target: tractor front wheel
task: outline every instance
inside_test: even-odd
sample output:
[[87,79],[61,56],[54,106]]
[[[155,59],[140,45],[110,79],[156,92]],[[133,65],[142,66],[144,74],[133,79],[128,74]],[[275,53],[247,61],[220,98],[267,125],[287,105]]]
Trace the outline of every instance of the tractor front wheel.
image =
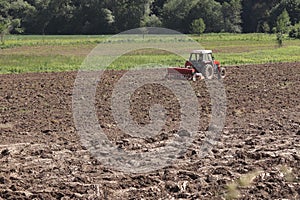
[[226,75],[226,71],[225,68],[221,67],[218,73],[218,78],[220,79],[224,79]]
[[206,79],[212,79],[214,75],[214,70],[212,65],[208,64],[204,66],[203,70],[203,74]]

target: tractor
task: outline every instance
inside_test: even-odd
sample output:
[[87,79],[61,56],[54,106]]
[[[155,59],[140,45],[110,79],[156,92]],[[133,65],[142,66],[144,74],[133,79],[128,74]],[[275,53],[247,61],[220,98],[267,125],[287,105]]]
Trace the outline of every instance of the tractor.
[[226,73],[225,68],[221,67],[220,62],[214,59],[213,55],[211,50],[195,50],[190,53],[190,57],[188,61],[187,60],[184,67],[182,67],[168,68],[168,71],[167,78],[187,78],[185,79],[196,81],[200,76],[201,78],[202,79],[212,79],[216,77],[216,78],[221,79],[225,78]]

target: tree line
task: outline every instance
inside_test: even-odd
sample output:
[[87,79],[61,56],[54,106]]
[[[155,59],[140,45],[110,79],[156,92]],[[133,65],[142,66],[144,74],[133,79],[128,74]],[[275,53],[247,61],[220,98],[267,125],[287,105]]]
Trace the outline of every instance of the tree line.
[[285,27],[289,27],[289,31],[296,36],[300,30],[300,0],[62,0],[0,0],[0,32],[2,36],[6,32],[30,34],[112,34],[139,27],[150,26],[163,27],[173,29],[184,33],[221,32],[241,33],[256,32],[286,32]]

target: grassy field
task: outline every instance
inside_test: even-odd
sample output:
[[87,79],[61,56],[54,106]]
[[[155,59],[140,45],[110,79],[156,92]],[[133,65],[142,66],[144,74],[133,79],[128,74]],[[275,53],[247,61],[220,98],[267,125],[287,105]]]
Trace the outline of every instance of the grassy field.
[[[30,36],[8,35],[5,44],[0,45],[0,73],[48,72],[57,71],[69,71],[79,69],[86,56],[99,44],[106,44],[115,43],[123,45],[129,42],[142,42],[144,38],[138,37],[134,40],[114,40],[107,36]],[[225,34],[206,34],[199,36],[189,36],[194,40],[198,42],[206,49],[212,49],[215,53],[216,59],[220,60],[223,65],[260,64],[265,63],[288,62],[295,62],[300,61],[300,40],[285,39],[283,47],[279,48],[276,42],[276,36],[267,34]],[[156,63],[162,65],[179,66],[184,64],[184,60],[189,57],[182,58],[168,52],[156,51],[147,51],[133,52],[125,55],[116,60],[110,67],[112,69],[126,69],[136,65],[141,65],[151,63]],[[148,43],[154,40],[147,35]],[[167,38],[172,41],[174,37]]]

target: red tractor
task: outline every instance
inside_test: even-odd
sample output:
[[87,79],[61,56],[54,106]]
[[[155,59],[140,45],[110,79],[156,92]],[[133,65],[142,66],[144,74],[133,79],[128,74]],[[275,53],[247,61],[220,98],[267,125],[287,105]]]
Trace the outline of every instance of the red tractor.
[[196,81],[198,77],[209,79],[214,79],[212,78],[216,77],[219,79],[225,78],[226,73],[225,68],[221,67],[220,62],[214,59],[213,55],[211,50],[195,50],[191,52],[189,60],[185,62],[185,67],[169,68],[168,69],[168,77],[183,78],[181,77],[187,78],[190,80]]

